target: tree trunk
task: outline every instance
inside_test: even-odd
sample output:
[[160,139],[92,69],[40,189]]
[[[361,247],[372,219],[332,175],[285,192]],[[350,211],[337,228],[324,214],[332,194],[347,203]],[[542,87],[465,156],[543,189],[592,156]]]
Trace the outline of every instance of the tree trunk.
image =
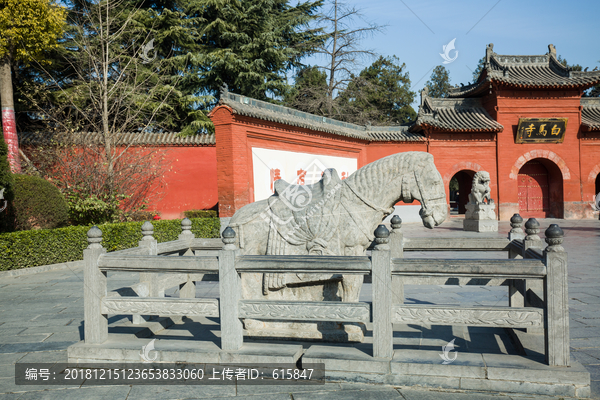
[[4,139],[8,147],[8,159],[13,173],[18,173],[21,171],[20,164],[20,159],[18,149],[18,138],[16,130],[16,125],[14,109],[10,59],[8,56],[0,59],[0,92],[2,116],[2,126]]

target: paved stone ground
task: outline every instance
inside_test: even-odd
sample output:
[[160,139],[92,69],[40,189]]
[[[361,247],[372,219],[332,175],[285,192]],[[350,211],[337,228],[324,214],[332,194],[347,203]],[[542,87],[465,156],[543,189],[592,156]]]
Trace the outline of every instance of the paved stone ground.
[[[14,382],[14,363],[19,362],[66,362],[66,347],[82,339],[83,317],[83,274],[80,268],[70,270],[53,271],[11,278],[0,278],[0,399],[76,399],[84,398],[139,399],[244,398],[260,400],[291,399],[295,400],[314,399],[444,399],[451,400],[533,398],[525,395],[439,392],[439,391],[350,384],[327,384],[323,386],[286,387],[262,386],[115,386],[76,388],[64,388],[53,386],[17,386]],[[543,229],[551,223],[558,223],[565,231],[565,247],[569,254],[569,286],[572,354],[591,373],[593,398],[600,399],[600,221],[540,220]],[[408,286],[405,293],[408,302],[424,302],[451,304],[505,305],[507,301],[505,288],[488,287]],[[431,232],[418,224],[405,224],[403,231],[407,237],[428,236],[463,237],[504,236],[509,229],[508,223],[500,223],[500,234],[481,234],[461,231],[462,221],[453,219]],[[498,256],[490,253],[421,253],[411,252],[406,257],[475,258]],[[129,285],[137,280],[135,274],[117,273],[109,275],[109,291]],[[197,296],[218,297],[218,286],[210,282],[203,282],[197,286]],[[360,297],[368,298],[370,287],[366,284]],[[113,323],[123,317],[112,317],[109,322]]]

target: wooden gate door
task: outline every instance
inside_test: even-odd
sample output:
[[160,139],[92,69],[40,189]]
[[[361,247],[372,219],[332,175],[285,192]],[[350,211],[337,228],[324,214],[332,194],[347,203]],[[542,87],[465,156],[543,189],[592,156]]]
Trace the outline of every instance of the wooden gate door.
[[518,177],[518,194],[520,214],[523,218],[546,218],[549,210],[548,177],[548,171],[541,163],[534,161],[530,161],[523,166],[519,172]]

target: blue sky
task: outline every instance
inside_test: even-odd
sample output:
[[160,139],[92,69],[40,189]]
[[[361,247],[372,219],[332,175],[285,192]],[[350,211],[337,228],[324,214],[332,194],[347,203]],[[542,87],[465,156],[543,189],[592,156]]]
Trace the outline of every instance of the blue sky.
[[[406,65],[414,91],[419,92],[430,77],[432,68],[442,63],[442,47],[454,38],[458,57],[454,62],[444,65],[450,71],[451,85],[472,81],[472,71],[476,68],[478,60],[485,55],[486,44],[494,43],[494,51],[499,54],[515,55],[546,54],[550,42],[556,46],[557,52],[571,64],[578,64],[591,69],[600,65],[600,0],[575,0],[570,2],[562,0],[464,0],[458,1],[424,0],[345,0],[361,10],[366,20],[387,26],[384,32],[363,41],[364,47],[372,49],[382,56],[396,55]],[[371,64],[371,60],[364,62],[363,67]],[[449,55],[454,58],[454,51]]]

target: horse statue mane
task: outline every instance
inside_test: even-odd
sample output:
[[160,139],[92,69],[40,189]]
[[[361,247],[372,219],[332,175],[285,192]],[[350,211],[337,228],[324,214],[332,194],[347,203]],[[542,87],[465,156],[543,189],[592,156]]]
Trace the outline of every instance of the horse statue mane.
[[486,171],[479,171],[474,174],[472,185],[472,190],[469,196],[469,203],[474,204],[483,204],[487,202],[489,204],[494,203],[494,202],[490,195],[491,191],[489,184],[491,179],[489,173]]

